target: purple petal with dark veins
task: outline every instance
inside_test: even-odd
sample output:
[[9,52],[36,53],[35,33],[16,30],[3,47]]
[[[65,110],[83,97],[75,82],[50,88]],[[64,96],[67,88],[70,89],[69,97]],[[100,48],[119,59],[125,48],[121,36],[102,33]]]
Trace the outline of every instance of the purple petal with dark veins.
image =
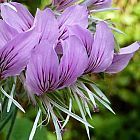
[[46,9],[42,11],[38,9],[36,13],[33,27],[35,31],[39,32],[40,34],[41,32],[41,39],[43,39],[47,40],[52,43],[56,42],[58,38],[59,34],[58,25],[58,23],[53,13],[50,9],[46,8],[48,9]]
[[93,36],[89,30],[87,29],[81,28],[80,26],[76,25],[74,26],[68,26],[67,29],[68,27],[68,31],[69,33],[67,34],[71,35],[75,35],[77,37],[83,42],[84,46],[86,49],[88,56],[90,55],[92,47],[93,41],[94,40]]
[[79,0],[54,0],[53,5],[56,6],[57,11],[58,10],[63,10],[68,7],[75,3],[75,2]]
[[42,41],[35,49],[32,53],[31,59],[30,60],[27,66],[26,79],[26,84],[35,94],[40,95],[50,90],[52,90],[57,87],[56,86],[58,82],[58,65],[59,63],[57,55],[52,44],[51,44],[47,41]]
[[16,11],[9,6],[5,4],[2,4],[1,7],[1,15],[3,19],[6,23],[14,28],[20,33],[26,31],[31,28],[31,27],[33,23],[34,18],[33,17],[26,7],[19,3],[15,2],[11,2],[7,4],[10,4],[15,7],[17,11]]
[[82,4],[85,5],[91,9],[99,9],[106,8],[111,6],[112,0],[87,0]]
[[133,56],[135,52],[139,49],[140,45],[139,46],[138,42],[136,42],[131,45],[127,47],[123,48],[121,48],[119,53],[115,53],[114,56],[112,64],[107,68],[106,73],[116,73],[122,71],[128,64],[130,60]]
[[90,72],[98,73],[100,72],[104,72],[110,65],[112,63],[114,51],[114,37],[110,29],[107,25],[106,23],[102,22],[101,22],[97,25],[96,30],[96,32],[94,37],[94,41],[92,47],[91,53],[89,59],[88,67],[85,72],[87,73]]
[[70,36],[67,40],[63,42],[63,55],[60,61],[59,72],[59,88],[62,88],[70,85],[74,83],[77,79],[79,77],[83,74],[84,71],[87,66],[88,57],[86,51],[85,47],[84,47],[82,42],[75,36]]
[[18,33],[15,29],[11,27],[7,24],[6,23],[6,22],[0,19],[0,48],[2,48],[6,43],[14,38]]
[[69,7],[66,9],[65,10],[62,14],[62,15],[58,17],[59,26],[60,30],[60,35],[62,35],[67,25],[71,26],[74,25],[78,25],[84,28],[87,28],[88,26],[88,12],[86,7],[78,5]]
[[31,51],[35,46],[38,42],[39,35],[31,31],[32,32],[25,33],[21,33],[16,37],[10,41],[3,47],[0,50],[0,76],[1,78],[5,78],[11,76],[19,75],[22,70],[24,69],[27,64],[30,57]]

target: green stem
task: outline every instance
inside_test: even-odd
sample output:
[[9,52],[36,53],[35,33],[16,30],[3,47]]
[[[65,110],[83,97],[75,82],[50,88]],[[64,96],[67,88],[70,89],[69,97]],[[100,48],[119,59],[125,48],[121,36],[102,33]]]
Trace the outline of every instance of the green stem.
[[15,110],[14,110],[12,118],[10,127],[8,131],[8,133],[6,139],[6,140],[10,140],[11,132],[12,134],[12,129],[13,129],[16,118],[17,112],[18,111],[16,107]]

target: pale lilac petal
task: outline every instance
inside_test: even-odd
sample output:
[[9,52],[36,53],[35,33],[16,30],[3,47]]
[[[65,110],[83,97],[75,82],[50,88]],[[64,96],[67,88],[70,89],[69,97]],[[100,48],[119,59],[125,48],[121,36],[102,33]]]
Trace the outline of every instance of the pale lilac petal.
[[31,51],[39,41],[38,38],[38,34],[36,34],[32,32],[27,32],[29,33],[22,33],[20,34],[12,40],[8,42],[5,46],[0,49],[0,76],[1,78],[5,78],[11,76],[19,75],[20,73],[25,67],[29,60]]
[[87,66],[88,57],[86,51],[86,50],[82,43],[78,38],[74,36],[70,36],[65,42],[64,40],[63,47],[63,55],[60,61],[59,72],[59,88],[62,88],[70,85],[74,83],[77,79],[79,77],[83,74],[84,71]]
[[62,10],[70,6],[76,2],[77,1],[79,0],[56,0],[58,1],[54,0],[54,5],[55,3],[54,7],[55,5],[57,10]]
[[74,26],[68,26],[68,31],[69,33],[67,34],[71,35],[75,35],[77,37],[83,42],[84,46],[86,49],[88,56],[90,55],[92,47],[93,41],[94,40],[93,36],[89,30],[87,29],[81,28],[80,26],[76,25]]
[[32,53],[31,59],[30,60],[27,66],[26,79],[26,83],[29,87],[35,94],[40,95],[46,92],[48,92],[52,90],[56,87],[58,80],[58,65],[59,63],[57,55],[52,45],[46,41],[42,41],[35,49]]
[[6,43],[14,38],[18,33],[15,29],[11,27],[2,20],[0,18],[0,48],[2,48]]
[[86,7],[78,5],[69,7],[66,9],[65,10],[62,14],[62,15],[58,17],[59,26],[62,33],[64,31],[65,27],[65,26],[70,25],[70,26],[74,25],[78,25],[84,28],[87,28],[88,24],[88,12]]
[[46,9],[43,11],[42,11],[38,9],[36,13],[35,18],[34,24],[33,26],[34,30],[40,33],[41,33],[41,39],[43,39],[48,40],[48,41],[53,43],[58,39],[59,33],[58,27],[58,23],[53,13],[50,9],[46,8],[48,9]]
[[26,7],[19,3],[13,2],[8,3],[10,4],[16,8],[16,11],[9,6],[5,4],[2,4],[1,7],[1,15],[3,19],[6,23],[14,28],[20,33],[26,31],[31,28],[31,27],[33,23],[34,18],[33,17]]
[[114,56],[112,64],[107,68],[106,72],[109,73],[116,73],[122,71],[128,64],[130,60],[133,56],[135,52],[139,49],[140,45],[136,42],[129,46],[124,48],[121,48],[119,53],[115,53]]
[[91,9],[99,9],[106,8],[111,6],[112,0],[87,0],[82,4],[85,5]]
[[87,74],[88,72],[92,72],[96,73],[105,71],[110,65],[112,63],[114,51],[114,37],[110,29],[107,25],[106,23],[102,22],[101,22],[97,25],[96,30],[96,32],[94,37],[94,41],[92,46],[91,55],[90,53],[88,68],[86,70]]

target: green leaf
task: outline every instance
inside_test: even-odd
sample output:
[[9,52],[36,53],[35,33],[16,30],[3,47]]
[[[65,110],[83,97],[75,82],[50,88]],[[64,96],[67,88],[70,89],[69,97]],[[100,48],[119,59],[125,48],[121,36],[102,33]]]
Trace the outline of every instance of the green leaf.
[[81,84],[81,85],[85,91],[86,91],[88,95],[90,100],[92,103],[94,107],[94,108],[98,108],[97,107],[95,100],[95,99],[92,92],[82,83]]
[[14,99],[9,95],[7,94],[5,90],[1,87],[0,88],[1,92],[8,98],[11,100],[12,100],[12,101],[15,105],[16,106],[23,112],[25,113],[25,111],[21,105]]
[[101,103],[109,110],[114,114],[115,114],[115,113],[109,105],[97,96],[94,94],[92,95]]
[[90,114],[90,109],[86,101],[84,101],[84,103],[85,109],[90,118],[92,119],[91,112]]
[[[65,127],[69,120],[70,116],[71,115],[67,115],[67,116],[64,123],[63,122],[62,129]],[[70,97],[69,108],[70,113],[72,109],[72,99]]]
[[53,99],[48,98],[49,101],[55,106],[61,110],[61,111],[66,113],[67,114],[68,114],[75,119],[83,123],[84,124],[88,125],[89,127],[93,128],[90,124],[82,119],[82,118],[75,114],[71,112],[65,108],[61,106],[52,100]]
[[51,4],[51,1],[53,0],[39,0],[41,1],[40,4],[39,8],[42,9],[44,9],[47,5]]
[[49,101],[46,102],[47,107],[49,110],[51,114],[53,122],[55,129],[57,137],[57,140],[62,140],[61,131],[60,127],[58,123],[59,123],[59,121],[54,112],[53,113],[53,109]]
[[[32,128],[33,122],[30,120],[26,118],[17,117],[13,130],[11,137],[11,139],[9,140],[28,140],[29,138],[30,132]],[[40,129],[38,128],[35,134],[34,139],[35,140],[47,140],[47,132],[45,128],[43,127]]]
[[95,91],[99,96],[101,98],[110,104],[110,102],[101,90],[94,84],[90,84]]
[[[82,107],[79,99],[78,98],[77,94],[75,92],[74,94],[75,98],[77,103],[79,107],[79,109],[81,113],[82,117],[84,121],[87,121]],[[90,140],[90,137],[89,128],[85,123],[86,130],[89,140]]]

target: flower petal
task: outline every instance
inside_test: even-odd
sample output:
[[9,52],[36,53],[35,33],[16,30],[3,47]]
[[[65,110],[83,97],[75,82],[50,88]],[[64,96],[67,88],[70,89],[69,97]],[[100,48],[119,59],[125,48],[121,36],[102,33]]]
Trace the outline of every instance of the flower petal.
[[70,26],[74,25],[78,25],[84,28],[87,28],[88,24],[88,12],[86,7],[78,5],[69,7],[66,9],[65,10],[62,14],[62,15],[58,17],[59,26],[61,31],[60,35],[63,31],[64,33],[65,27],[65,26],[70,25]]
[[105,71],[110,65],[112,63],[114,51],[114,37],[110,29],[107,25],[106,23],[102,22],[101,22],[97,25],[96,30],[96,32],[94,37],[94,41],[92,46],[91,55],[90,53],[88,68],[86,69],[86,73],[91,72],[92,72],[96,73]]
[[79,0],[52,0],[55,1],[53,3],[54,7],[55,5],[57,10],[62,10],[68,7],[73,4],[77,1]]
[[76,81],[76,79],[82,75],[84,71],[87,66],[88,57],[86,51],[86,50],[82,43],[78,38],[74,36],[70,36],[67,40],[63,42],[63,55],[60,61],[59,70],[59,88],[62,88],[68,86],[72,84]]
[[18,33],[15,29],[11,27],[2,20],[0,18],[0,48],[2,48],[6,43],[14,38]]
[[140,45],[136,42],[131,45],[127,47],[123,48],[121,48],[119,53],[115,53],[114,56],[112,64],[107,68],[106,73],[116,73],[122,71],[128,64],[130,60],[133,56],[136,50],[137,51],[139,49]]
[[58,23],[55,17],[55,16],[51,10],[47,8],[48,9],[46,9],[43,11],[42,11],[38,9],[37,10],[35,18],[33,27],[35,30],[36,31],[40,33],[41,33],[41,39],[47,39],[51,44],[51,42],[53,43],[58,39],[59,33],[58,27]]
[[51,44],[47,41],[42,41],[38,46],[37,45],[35,49],[32,53],[32,56],[27,66],[26,79],[26,83],[29,87],[35,94],[40,95],[50,90],[52,90],[56,87],[58,80],[58,65],[59,63],[57,55],[54,49],[52,44]]
[[30,56],[31,51],[35,46],[38,42],[38,34],[36,34],[32,32],[29,32],[25,33],[21,33],[16,37],[12,40],[8,42],[5,46],[0,49],[0,76],[1,78],[5,78],[11,76],[19,75],[20,73],[25,67],[27,63]]
[[[5,3],[1,5],[1,15],[3,19],[6,23],[14,28],[20,33],[26,31],[31,28],[31,27],[33,23],[33,19],[34,19],[32,15],[30,13],[26,7],[19,3],[13,2],[9,2],[11,3],[5,4]],[[10,4],[14,7],[15,7],[16,11],[9,6],[7,5]]]
[[91,9],[99,9],[106,8],[111,6],[112,0],[87,0],[82,4],[85,5]]
[[93,41],[94,40],[93,36],[89,30],[87,29],[81,28],[80,26],[76,25],[74,26],[68,26],[68,29],[69,33],[68,34],[70,35],[74,35],[80,39],[83,43],[85,48],[86,48],[88,56],[89,55],[90,55],[92,47]]

